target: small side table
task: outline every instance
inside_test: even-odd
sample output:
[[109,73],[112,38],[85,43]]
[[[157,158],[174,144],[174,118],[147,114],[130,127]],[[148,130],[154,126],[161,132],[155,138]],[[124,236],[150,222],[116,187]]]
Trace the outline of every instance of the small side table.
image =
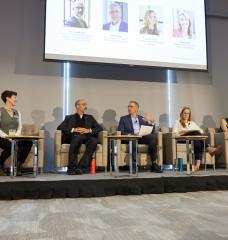
[[8,136],[7,139],[11,140],[11,158],[10,171],[10,175],[11,177],[15,177],[17,172],[17,154],[18,146],[17,146],[19,141],[23,141],[28,140],[33,142],[34,146],[34,152],[33,171],[33,175],[35,178],[38,174],[38,154],[39,140],[45,138],[38,136],[26,136],[20,135],[22,136]]
[[[110,172],[112,176],[112,172],[114,169],[114,175],[115,177],[119,177],[119,168],[118,163],[119,161],[118,156],[121,154],[117,154],[119,150],[121,153],[121,149],[118,149],[117,144],[117,140],[124,141],[128,141],[129,143],[129,175],[127,176],[138,176],[138,150],[137,152],[138,139],[142,138],[142,136],[136,135],[112,135],[105,137],[108,139],[109,153]],[[136,163],[134,174],[133,171],[133,156],[134,154],[136,159],[135,165]],[[135,154],[133,151],[133,142],[135,142]],[[106,173],[107,171],[107,163],[106,165]],[[112,166],[113,164],[113,168]]]
[[175,163],[173,163],[173,166],[177,167],[177,145],[178,141],[186,141],[187,159],[187,173],[188,175],[191,174],[190,165],[190,158],[192,158],[192,167],[193,169],[194,159],[194,150],[193,152],[194,146],[194,141],[197,140],[202,140],[204,143],[203,152],[204,162],[206,167],[206,144],[205,142],[208,137],[209,136],[204,135],[200,135],[198,136],[176,136],[174,137],[176,145],[176,156]]

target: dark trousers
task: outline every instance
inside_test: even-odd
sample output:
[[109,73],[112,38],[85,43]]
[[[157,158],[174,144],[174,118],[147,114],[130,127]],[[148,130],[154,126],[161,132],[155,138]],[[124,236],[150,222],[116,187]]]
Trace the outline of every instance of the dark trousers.
[[[72,169],[76,168],[80,168],[80,169],[89,167],[92,156],[96,149],[97,148],[98,140],[96,137],[81,135],[73,135],[71,139],[70,147],[69,152],[69,168],[73,168]],[[84,144],[86,145],[86,149],[82,157],[78,163],[77,155],[79,152],[80,147],[83,143]]]
[[[204,141],[202,140],[194,140],[194,150],[195,160],[202,160],[202,154],[204,146]],[[183,134],[184,137],[184,135],[189,136],[198,136],[202,135],[201,133],[197,132],[193,132],[189,133]],[[208,139],[206,139],[205,142],[205,147],[208,147],[209,146],[208,142]],[[186,141],[178,141],[178,143],[186,143]]]
[[[17,157],[17,161],[21,163],[24,163],[31,149],[32,145],[32,141],[28,141],[30,140],[26,141],[19,141],[17,144],[18,148]],[[11,143],[8,139],[2,138],[0,138],[0,148],[3,150],[0,156],[0,167],[3,167],[5,161],[11,154]]]
[[[144,144],[148,145],[148,153],[151,159],[151,162],[154,163],[156,161],[157,157],[157,135],[153,133],[152,134],[146,135],[142,137],[142,138],[138,140],[138,144]],[[134,140],[132,146],[133,155],[133,159],[134,163],[136,161],[136,157],[134,153],[136,152],[136,145]]]

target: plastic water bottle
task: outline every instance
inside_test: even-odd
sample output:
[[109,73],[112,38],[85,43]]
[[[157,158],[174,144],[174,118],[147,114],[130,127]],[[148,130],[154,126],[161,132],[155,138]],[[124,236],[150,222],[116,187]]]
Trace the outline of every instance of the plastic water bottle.
[[178,171],[182,172],[183,170],[183,158],[178,158]]
[[95,174],[96,172],[96,163],[95,159],[92,159],[91,161],[90,172],[91,174]]

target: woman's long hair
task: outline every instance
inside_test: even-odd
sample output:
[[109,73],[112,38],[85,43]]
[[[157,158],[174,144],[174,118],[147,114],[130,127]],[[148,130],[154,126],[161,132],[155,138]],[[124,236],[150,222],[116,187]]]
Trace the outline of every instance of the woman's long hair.
[[[149,25],[149,21],[148,19],[150,14],[154,13],[155,14],[157,13],[153,10],[147,10],[144,17],[144,33],[147,33],[148,34],[150,29]],[[158,29],[157,27],[157,23],[155,23],[154,26],[152,34],[155,35],[159,35]]]
[[[179,13],[178,18],[179,20],[180,16],[182,16],[186,19],[188,20],[189,24],[187,33],[189,38],[192,38],[193,33],[192,32],[192,24],[190,18],[187,14],[188,13],[183,12]],[[179,22],[178,24],[179,25],[178,29],[181,33],[182,32],[182,28]]]
[[191,121],[191,108],[186,106],[184,106],[181,111],[180,114],[180,123],[184,128],[188,126],[186,124],[183,120],[183,116],[182,118],[183,115],[183,113],[185,110],[189,110],[189,116],[188,121]]

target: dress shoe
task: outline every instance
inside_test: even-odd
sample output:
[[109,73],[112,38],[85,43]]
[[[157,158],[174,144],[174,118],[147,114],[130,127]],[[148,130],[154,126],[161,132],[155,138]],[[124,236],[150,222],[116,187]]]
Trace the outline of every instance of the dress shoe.
[[90,167],[86,168],[85,168],[82,170],[83,174],[89,174],[90,172]]
[[208,147],[207,150],[211,156],[215,156],[213,155],[220,153],[222,149],[221,145],[216,146],[218,147]]
[[69,170],[67,170],[67,174],[70,175],[76,175],[75,171],[71,169]]
[[82,175],[83,173],[83,172],[80,168],[76,168],[78,169],[75,169],[75,174],[78,175]]
[[162,171],[160,167],[157,163],[153,163],[151,167],[151,172],[160,173],[164,172],[163,171],[163,169]]

